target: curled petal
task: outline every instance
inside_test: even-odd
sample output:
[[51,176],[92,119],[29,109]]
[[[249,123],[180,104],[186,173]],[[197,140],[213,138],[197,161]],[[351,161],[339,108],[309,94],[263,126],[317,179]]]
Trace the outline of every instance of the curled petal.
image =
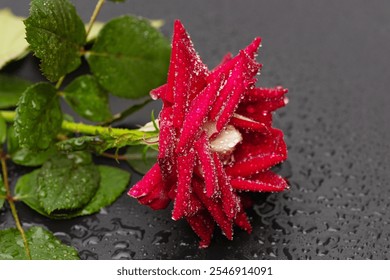
[[153,100],[156,100],[160,98],[165,102],[168,102],[173,103],[173,99],[168,99],[169,97],[167,96],[168,90],[168,84],[165,84],[161,86],[150,91],[150,95]]
[[224,212],[229,219],[233,219],[236,215],[239,210],[239,206],[238,199],[234,193],[228,177],[227,177],[222,164],[216,153],[214,153],[213,156],[214,161],[216,168],[218,178],[218,182],[221,190],[221,198],[223,202],[222,207]]
[[257,63],[256,60],[253,59],[243,51],[239,51],[241,52],[239,54],[242,60],[243,65],[245,65],[244,70],[244,76],[246,79],[246,86],[250,86],[254,85],[257,81],[256,77],[254,76],[259,72],[262,67],[262,64]]
[[200,211],[205,208],[204,207],[202,203],[196,195],[192,192],[189,195],[188,206],[187,204],[186,212],[186,216],[188,217],[192,216],[197,215],[199,211]]
[[247,97],[248,101],[261,101],[267,99],[274,99],[283,98],[288,91],[288,90],[280,86],[276,86],[278,87],[270,88],[255,88],[248,92]]
[[[235,59],[236,63],[228,74],[222,74],[223,77],[227,76],[227,77],[213,105],[209,114],[210,119],[214,121],[220,113],[225,107],[227,102],[233,94],[235,88],[240,83],[236,80],[241,78],[241,83],[243,83],[242,71],[243,69],[242,65],[241,60]],[[236,92],[236,94],[242,94],[242,92],[240,93]]]
[[228,78],[224,83],[224,84],[217,97],[210,111],[209,115],[209,119],[213,121],[214,121],[218,118],[217,117],[223,108],[227,100],[230,96],[232,92],[234,84],[231,81],[229,84],[229,80],[231,80],[233,76],[232,75],[228,77]]
[[262,172],[283,161],[286,159],[286,155],[273,153],[269,153],[267,154],[262,154],[244,161],[237,162],[233,165],[226,168],[226,173],[233,177],[247,177],[257,173]]
[[287,148],[283,138],[283,134],[279,129],[269,128],[268,134],[252,133],[250,132],[242,134],[243,138],[242,144],[238,146],[234,153],[235,162],[233,162],[233,165],[239,164],[242,162],[250,161],[252,158],[259,157],[265,157],[265,161],[268,156],[272,158],[279,157],[282,159],[287,157]]
[[144,205],[148,205],[150,207],[155,210],[165,209],[169,204],[171,200],[170,199],[166,190],[163,188],[156,187],[155,189],[150,192],[150,193],[143,197],[138,198],[139,202]]
[[168,178],[172,176],[176,167],[174,160],[174,147],[171,143],[175,141],[175,135],[176,133],[173,127],[173,123],[172,116],[173,112],[172,108],[165,105],[163,105],[163,108],[160,114],[160,122],[159,143],[159,147],[158,162],[160,166],[164,181],[168,180]]
[[247,130],[250,130],[265,134],[269,134],[269,130],[268,126],[263,123],[251,120],[251,119],[245,117],[235,113],[231,119],[230,124],[234,126],[235,127]]
[[271,126],[272,118],[271,112],[281,107],[284,107],[288,102],[288,98],[284,95],[289,91],[281,87],[274,88],[255,88],[248,90],[248,91],[243,101],[236,112],[248,118],[258,122],[263,123],[267,126]]
[[262,41],[260,37],[256,37],[244,50],[245,53],[252,59],[254,59],[257,52],[260,46],[261,42]]
[[193,189],[200,200],[213,218],[219,226],[227,238],[231,240],[233,236],[233,232],[232,228],[233,224],[231,220],[226,217],[226,215],[222,209],[222,206],[220,201],[213,199],[207,197],[203,191],[203,187],[199,182],[195,181],[193,183]]
[[288,102],[288,98],[283,96],[284,97],[274,98],[268,98],[254,102],[245,102],[246,106],[250,106],[254,108],[255,108],[256,112],[261,113],[259,114],[269,113],[274,111],[280,108],[285,106]]
[[244,79],[242,71],[242,67],[241,63],[238,63],[237,66],[232,73],[231,90],[232,92],[229,99],[226,101],[226,104],[219,116],[216,127],[217,127],[217,131],[221,131],[226,125],[229,121],[237,107],[241,98],[242,98],[244,92],[246,88],[244,83]]
[[236,113],[252,120],[263,124],[267,127],[271,128],[272,124],[272,113],[268,111],[260,111],[257,105],[259,103],[255,103],[251,102],[252,103],[241,103],[238,107],[235,113]]
[[175,22],[174,37],[172,45],[172,53],[168,79],[169,90],[173,93],[173,113],[175,117],[173,121],[174,127],[177,128],[181,127],[183,122],[186,111],[186,103],[188,98],[187,93],[189,86],[190,73],[192,69],[186,48],[188,48],[189,40],[188,36],[185,31],[183,26],[179,22]]
[[241,228],[246,231],[250,234],[252,231],[252,227],[246,214],[244,211],[239,211],[241,212],[238,212],[235,218],[234,223]]
[[186,212],[188,207],[188,203],[190,196],[191,182],[195,159],[195,153],[190,151],[185,155],[181,155],[177,157],[177,178],[178,176],[177,183],[177,191],[175,199],[174,208],[172,214],[172,219],[177,220],[181,218]]
[[215,224],[211,216],[205,211],[201,211],[195,216],[187,217],[187,220],[191,227],[194,231],[200,238],[201,240],[199,243],[199,247],[202,248],[207,248],[210,244]]
[[201,126],[205,123],[207,119],[207,115],[210,107],[214,101],[217,94],[219,90],[221,79],[216,79],[205,88],[192,102],[189,110],[186,116],[180,138],[176,148],[176,153],[181,154],[188,147],[193,143],[195,135],[202,131]]
[[217,191],[218,185],[215,166],[214,162],[212,158],[210,149],[209,144],[206,133],[202,133],[202,134],[195,144],[195,148],[199,158],[200,163],[203,176],[205,181],[206,191],[206,196],[210,197]]
[[256,74],[261,65],[257,63],[254,59],[255,57],[261,42],[261,38],[258,37],[253,40],[251,44],[250,44],[241,52],[233,58],[226,56],[223,61],[225,63],[221,63],[214,69],[213,69],[207,78],[208,83],[217,77],[222,75],[227,77],[231,71],[235,66],[239,60],[244,58],[245,60],[244,62],[248,64],[253,70],[257,67],[256,71],[248,71],[251,73]]
[[162,179],[161,172],[160,168],[158,164],[154,164],[152,168],[148,171],[142,179],[129,190],[128,195],[133,196],[131,197],[138,198],[143,197],[147,195],[154,190],[154,189],[163,184]]
[[248,191],[263,192],[279,192],[284,190],[288,188],[288,185],[285,179],[278,175],[270,171],[266,171],[268,172],[261,173],[255,176],[255,178],[248,179],[238,178],[231,179],[231,183],[233,187],[238,190]]
[[[195,89],[194,90],[205,85],[205,80],[208,71],[207,68],[200,59],[195,50],[189,36],[180,21],[175,21],[174,26],[174,33],[173,37],[171,58],[168,76],[168,88],[166,96],[166,100],[173,100],[173,109],[175,117],[174,120],[174,127],[179,128],[182,126],[187,109],[186,105],[190,98],[188,94],[191,90],[192,84]],[[192,73],[197,73],[197,79],[194,78]]]
[[141,204],[147,205],[153,209],[162,209],[166,208],[170,201],[167,189],[164,184],[162,178],[160,169],[158,164],[155,164],[144,177],[144,178],[131,188],[127,194],[138,199]]

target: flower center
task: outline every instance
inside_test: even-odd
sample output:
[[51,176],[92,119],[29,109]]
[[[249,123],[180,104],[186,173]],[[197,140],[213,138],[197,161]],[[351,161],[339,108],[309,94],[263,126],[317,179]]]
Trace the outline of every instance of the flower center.
[[213,136],[217,132],[216,127],[216,122],[207,122],[203,127],[206,131],[209,138],[211,138],[210,145],[211,151],[216,152],[224,158],[230,157],[233,152],[235,148],[243,139],[241,133],[232,125],[228,125],[225,130],[221,131],[214,139]]

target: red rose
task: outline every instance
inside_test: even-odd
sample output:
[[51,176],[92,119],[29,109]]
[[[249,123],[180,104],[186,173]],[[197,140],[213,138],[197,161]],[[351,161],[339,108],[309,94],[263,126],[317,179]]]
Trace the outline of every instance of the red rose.
[[163,107],[159,117],[160,132],[158,161],[144,177],[129,191],[129,195],[138,199],[140,203],[147,205],[154,209],[164,209],[170,202],[174,201],[172,216],[174,220],[185,218],[201,240],[200,247],[207,247],[210,243],[216,222],[228,239],[233,237],[233,224],[251,233],[251,226],[244,210],[245,204],[244,193],[248,191],[267,192],[280,192],[288,187],[284,179],[269,169],[287,158],[287,151],[282,132],[272,127],[272,111],[285,105],[287,90],[280,87],[270,88],[255,88],[256,76],[261,66],[255,60],[256,53],[260,45],[261,39],[257,38],[236,56],[227,55],[218,67],[210,71],[203,63],[197,54],[189,37],[180,21],[175,21],[171,57],[167,83],[151,92],[152,98],[162,98]]

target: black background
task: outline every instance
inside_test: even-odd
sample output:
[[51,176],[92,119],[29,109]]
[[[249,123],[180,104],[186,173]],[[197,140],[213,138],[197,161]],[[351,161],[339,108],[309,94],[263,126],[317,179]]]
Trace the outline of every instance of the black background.
[[[282,167],[281,173],[290,178],[291,189],[281,194],[257,194],[252,197],[257,201],[249,213],[254,230],[251,235],[236,229],[234,240],[229,242],[217,229],[210,249],[198,249],[196,236],[184,221],[175,222],[170,219],[170,209],[155,212],[124,195],[111,206],[104,209],[98,214],[65,221],[51,221],[37,214],[21,203],[17,206],[24,225],[44,225],[66,243],[76,247],[82,259],[277,259],[385,259],[389,258],[390,184],[389,164],[390,154],[390,91],[390,1],[351,0],[347,1],[325,0],[274,1],[258,0],[198,0],[194,1],[176,0],[132,0],[122,4],[106,3],[98,19],[104,21],[128,13],[167,21],[162,30],[167,36],[171,36],[173,19],[181,19],[189,32],[200,55],[210,68],[216,65],[226,52],[236,52],[247,45],[256,36],[263,37],[263,45],[258,58],[264,65],[258,85],[267,86],[282,85],[288,88],[290,103],[275,115],[275,126],[284,130],[289,149],[289,159]],[[36,59],[29,57],[23,61],[7,68],[6,72],[36,81],[41,80]],[[160,103],[156,102],[122,123],[131,126],[148,122],[151,108],[159,109]],[[9,1],[0,0],[0,8],[11,7],[17,15],[28,16],[28,0]],[[97,1],[74,1],[83,20],[87,22],[96,2]],[[8,208],[0,212],[0,228],[12,227],[14,223]],[[113,112],[118,112],[130,105],[127,101],[112,99]],[[18,176],[31,170],[10,166],[11,179],[14,184]],[[141,178],[134,173],[132,184]]]

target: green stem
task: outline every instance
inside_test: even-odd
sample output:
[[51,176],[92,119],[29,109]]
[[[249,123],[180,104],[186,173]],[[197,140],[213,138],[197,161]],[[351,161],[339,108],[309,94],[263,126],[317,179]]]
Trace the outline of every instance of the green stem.
[[23,241],[26,253],[27,258],[31,260],[31,255],[29,247],[25,233],[23,228],[20,222],[16,208],[13,198],[11,194],[10,188],[8,180],[8,176],[6,164],[6,159],[5,157],[1,155],[1,162],[3,177],[4,184],[6,191],[6,198],[10,206],[13,217],[15,221],[16,226],[20,233]]
[[95,8],[88,24],[88,26],[86,32],[86,36],[87,38],[92,28],[97,16],[99,13],[105,1],[106,0],[99,0],[99,1],[95,7]]
[[[87,134],[88,135],[97,135],[114,137],[115,138],[126,135],[127,136],[131,136],[131,138],[134,142],[139,141],[143,141],[146,145],[148,139],[158,136],[156,132],[142,132],[137,129],[131,129],[115,128],[99,126],[85,124],[83,123],[77,123],[63,120],[62,125],[62,129],[70,132]],[[9,122],[13,122],[17,114],[13,111],[0,111],[0,115],[5,121]]]
[[91,135],[96,135],[111,136],[116,137],[124,135],[133,134],[134,130],[118,128],[105,127],[99,126],[89,125],[82,123],[76,123],[68,121],[63,121],[62,125],[62,129],[68,131],[77,133],[81,133]]
[[58,91],[61,86],[65,78],[65,75],[61,77],[60,78],[57,82],[55,86],[56,90],[57,89]]

